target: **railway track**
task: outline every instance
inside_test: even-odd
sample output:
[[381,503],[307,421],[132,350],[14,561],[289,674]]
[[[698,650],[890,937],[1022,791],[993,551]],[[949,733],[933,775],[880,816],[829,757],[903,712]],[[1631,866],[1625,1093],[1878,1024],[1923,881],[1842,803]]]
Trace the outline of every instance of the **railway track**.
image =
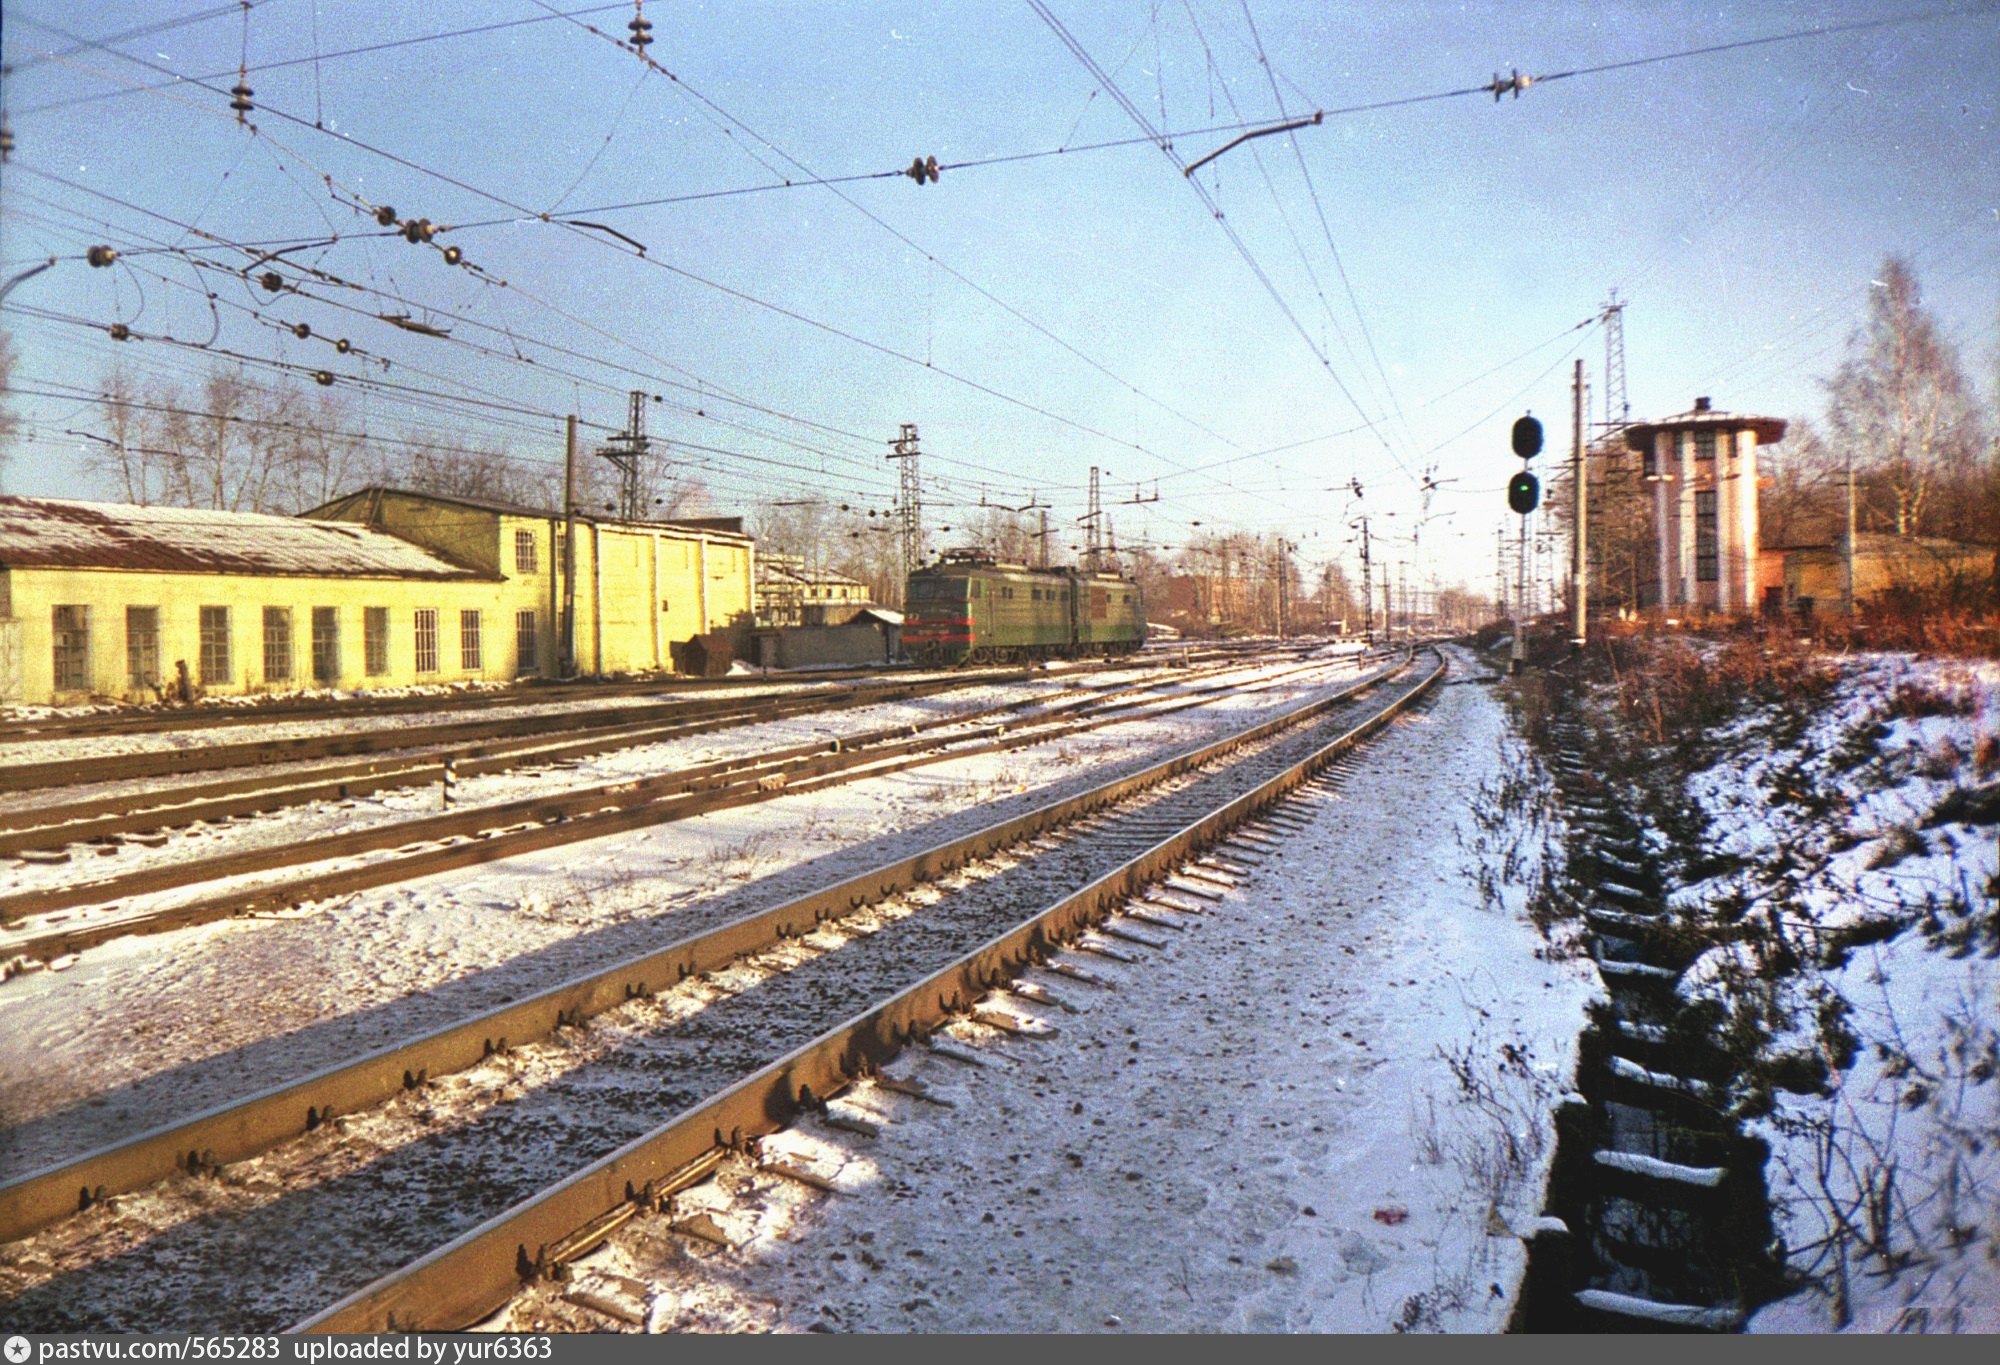
[[[733,675],[721,678],[666,676],[620,680],[532,681],[476,691],[341,697],[292,697],[268,699],[245,705],[139,706],[69,715],[35,716],[10,720],[9,733],[15,740],[45,740],[217,729],[295,721],[318,721],[565,704],[624,696],[641,697],[689,691],[762,690],[772,688],[822,688],[825,684],[884,679],[881,667],[818,671],[807,675]],[[1242,648],[1207,645],[1181,651],[1153,650],[1110,663],[1077,665],[1085,669],[1142,666],[1169,654],[1197,663],[1241,657]],[[991,682],[1024,675],[1027,669],[1008,667],[956,671],[953,676],[965,682]]]
[[[532,681],[490,689],[374,696],[273,698],[242,705],[146,706],[71,715],[42,716],[20,720],[11,727],[16,738],[37,740],[134,735],[219,729],[284,722],[341,721],[375,717],[482,711],[513,707],[558,706],[622,697],[654,697],[678,693],[808,687],[885,678],[883,669],[826,670],[806,676],[735,675],[719,678],[668,676],[624,680]],[[1019,670],[982,670],[985,680]]]
[[[413,819],[295,843],[177,861],[111,877],[71,879],[59,885],[0,898],[0,955],[49,959],[136,933],[157,932],[241,914],[262,912],[748,804],[787,794],[986,752],[1006,751],[1114,723],[1140,710],[1157,717],[1202,704],[1220,692],[1237,689],[1227,681],[1186,688],[1173,699],[1149,699],[1161,682],[1105,689],[1049,705],[1038,715],[1007,716],[1043,701],[1010,702],[914,724],[753,753],[615,783]],[[192,887],[309,866],[317,870],[206,894],[191,902],[124,908],[121,902]],[[1302,664],[1257,684],[1264,688],[1317,665]],[[58,913],[88,906],[108,908],[78,920]],[[351,860],[380,853],[388,855],[357,866]],[[1187,676],[1167,680],[1183,688]]]
[[[246,1328],[300,1323],[337,1330],[464,1324],[505,1299],[527,1274],[546,1272],[713,1162],[717,1144],[742,1144],[828,1094],[1025,962],[1044,955],[1336,758],[1436,682],[1441,662],[1322,698],[1288,715],[661,951],[133,1142],[0,1187],[0,1238],[60,1219],[84,1197],[92,1207],[25,1247],[46,1273],[21,1274],[22,1254],[9,1256],[13,1320],[50,1329],[225,1322]],[[128,1215],[102,1196],[158,1178],[178,1165],[208,1174],[170,1181]],[[270,1271],[256,1280],[189,1269],[249,1254]],[[760,964],[691,980],[757,952]],[[681,1115],[661,1128],[648,1126],[662,1109]],[[267,1159],[233,1164],[291,1138]],[[402,1266],[387,1280],[368,1282],[383,1265]]]
[[[406,729],[363,738],[370,746],[393,745],[391,751],[358,763],[327,757],[352,753],[353,736],[310,741],[319,749],[287,760],[288,750],[265,744],[244,746],[243,762],[232,756],[220,767],[256,766],[257,776],[163,786],[150,782],[141,794],[123,791],[52,803],[45,798],[0,807],[0,855],[46,852],[88,840],[111,852],[120,838],[205,821],[225,820],[325,800],[345,800],[386,790],[439,783],[449,762],[454,778],[472,778],[532,766],[560,764],[625,749],[819,713],[853,710],[940,695],[975,685],[966,679],[948,678],[804,695],[677,704],[663,718],[592,723],[594,717],[532,717],[494,729],[476,725],[443,737]],[[51,789],[144,775],[119,765],[154,766],[145,754],[110,759],[58,762],[0,768],[0,782],[41,794]],[[1214,663],[1175,671],[1180,680],[1213,675],[1235,665]],[[1117,690],[1077,681],[1064,687],[1071,692]],[[50,779],[40,790],[29,787],[30,779]]]

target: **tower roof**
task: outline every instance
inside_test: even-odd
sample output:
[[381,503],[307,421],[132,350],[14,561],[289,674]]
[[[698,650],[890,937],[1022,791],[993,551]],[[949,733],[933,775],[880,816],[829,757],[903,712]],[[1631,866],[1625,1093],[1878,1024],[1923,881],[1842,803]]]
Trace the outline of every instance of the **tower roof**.
[[1693,407],[1686,412],[1652,422],[1637,423],[1626,428],[1624,434],[1630,449],[1642,451],[1650,447],[1654,436],[1659,433],[1701,429],[1738,430],[1748,429],[1754,432],[1760,445],[1771,445],[1783,439],[1788,423],[1782,418],[1730,413],[1713,409],[1708,397],[1696,397]]

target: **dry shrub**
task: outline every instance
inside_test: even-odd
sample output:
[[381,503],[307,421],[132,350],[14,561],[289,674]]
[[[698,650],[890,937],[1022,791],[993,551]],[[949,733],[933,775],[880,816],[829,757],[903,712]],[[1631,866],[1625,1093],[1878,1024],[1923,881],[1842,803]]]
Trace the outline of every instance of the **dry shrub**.
[[1990,778],[2000,771],[2000,733],[1986,732],[1976,742],[1973,758],[1975,772],[1981,779]]
[[1858,621],[1834,615],[1814,620],[1815,633],[1825,646],[1838,649],[1891,650],[1956,657],[2000,658],[2000,612],[1990,594],[1940,589],[1932,592],[1900,590],[1861,602]]
[[1607,644],[1620,707],[1653,745],[1681,744],[1732,720],[1746,700],[1760,702],[1796,714],[1808,713],[1827,696],[1838,676],[1838,668],[1806,642],[1788,633],[1754,631],[1732,634],[1718,643],[1665,634],[1635,635]]

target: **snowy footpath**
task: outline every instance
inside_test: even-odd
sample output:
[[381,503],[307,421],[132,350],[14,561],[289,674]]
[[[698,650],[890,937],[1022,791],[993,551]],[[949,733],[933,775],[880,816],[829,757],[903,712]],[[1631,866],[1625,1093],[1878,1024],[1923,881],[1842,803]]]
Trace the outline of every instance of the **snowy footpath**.
[[738,1162],[680,1199],[676,1220],[694,1219],[706,1238],[670,1232],[668,1218],[640,1219],[580,1264],[575,1282],[528,1292],[489,1326],[580,1330],[1087,1331],[1488,1331],[1506,1324],[1552,1149],[1548,1109],[1569,1084],[1584,1008],[1598,987],[1588,961],[1554,960],[1522,915],[1523,888],[1483,896],[1472,809],[1502,767],[1508,722],[1462,654],[1435,704],[1377,737],[1338,786],[1285,807],[1310,822],[1180,932],[1148,928],[1161,949],[1122,945],[1134,963],[1074,955],[1104,986],[1031,973],[1067,1006],[1004,996],[1008,1009],[1052,1024],[1055,1036],[1024,1038],[970,1022],[953,1025],[951,1050],[911,1049],[890,1068],[947,1105],[867,1083],[765,1147],[829,1179],[833,1193]]

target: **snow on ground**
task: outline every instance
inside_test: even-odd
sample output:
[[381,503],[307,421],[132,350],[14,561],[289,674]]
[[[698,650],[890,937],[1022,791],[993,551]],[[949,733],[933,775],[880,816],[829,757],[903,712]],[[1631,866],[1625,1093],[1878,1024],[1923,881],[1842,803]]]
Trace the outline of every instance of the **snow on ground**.
[[[489,774],[469,774],[456,780],[456,807],[469,809],[627,781],[694,766],[881,729],[934,722],[1000,705],[1069,696],[1058,682],[1037,680],[775,720],[656,743],[619,748],[544,767],[532,764]],[[74,849],[68,864],[8,860],[0,870],[0,896],[71,884],[81,877],[105,877],[253,849],[277,847],[438,813],[442,803],[436,784],[412,784],[340,801],[318,801],[219,823],[202,822],[163,831],[164,841],[155,848],[131,843]],[[58,799],[65,802],[144,794],[162,786],[158,778],[62,789]],[[28,810],[49,802],[50,792],[34,791],[14,795],[11,804]],[[297,767],[304,782],[316,765],[272,765],[259,771],[270,776]],[[191,775],[192,782],[243,775],[239,772]]]
[[[1805,1289],[1755,1315],[1754,1331],[2000,1331],[2000,1030],[2000,848],[1990,814],[1977,826],[1939,808],[1951,793],[1993,783],[2000,736],[2000,665],[1877,655],[1850,662],[1829,706],[1787,744],[1762,753],[1754,723],[1739,728],[1751,751],[1697,775],[1690,787],[1713,820],[1720,847],[1751,860],[1746,867],[1682,891],[1680,899],[1713,903],[1734,896],[1778,913],[1803,965],[1765,973],[1793,1019],[1773,1044],[1830,1059],[1833,1084],[1825,1096],[1778,1090],[1776,1110],[1756,1127],[1774,1149],[1766,1170],[1777,1227]],[[1754,946],[1712,951],[1689,976],[1706,990],[1763,965]]]
[[[1255,720],[1354,678],[1345,666],[1157,720],[1137,720],[1009,753],[962,759],[421,879],[269,917],[227,921],[101,945],[60,971],[38,972],[0,984],[0,1113],[7,1123],[0,1178],[23,1172],[487,1007],[892,859],[914,838],[970,831]],[[713,747],[703,738],[659,749],[658,766],[681,766],[690,750]]]
[[934,1331],[1268,1331],[1495,1330],[1511,1311],[1549,1157],[1548,1108],[1569,1085],[1584,1005],[1599,989],[1588,961],[1548,961],[1512,886],[1497,905],[1483,898],[1471,807],[1499,771],[1506,720],[1486,688],[1447,685],[1434,707],[1377,738],[1336,798],[1293,805],[1313,822],[1182,933],[1146,929],[1167,945],[1129,966],[1078,953],[1069,959],[1113,983],[1099,990],[1041,970],[1030,975],[1077,1012],[1008,995],[1007,1008],[1054,1025],[1054,1038],[1027,1040],[968,1023],[951,1030],[983,1068],[914,1048],[890,1067],[953,1104],[947,1109],[869,1084],[833,1107],[881,1123],[873,1139],[810,1119],[768,1143],[842,1189],[830,1196],[739,1164],[680,1198],[679,1219],[704,1211],[730,1250],[668,1233],[666,1219],[641,1219],[581,1264],[576,1284],[527,1294],[491,1325],[572,1329]]
[[[345,733],[359,724],[367,729],[403,716],[405,724],[497,721],[541,715],[582,713],[681,701],[728,699],[752,700],[778,692],[844,691],[847,683],[796,680],[761,686],[743,684],[711,688],[676,688],[652,694],[628,693],[539,698],[527,690],[516,704],[495,704],[474,709],[424,710],[424,695],[401,691],[360,694],[305,694],[329,698],[409,696],[408,711],[313,718],[274,718],[200,728],[173,729],[177,713],[169,709],[157,713],[162,728],[93,736],[11,738],[0,746],[0,764],[12,765],[147,752],[188,750],[244,743],[264,743]],[[90,709],[0,708],[0,736],[40,715],[92,714]]]

